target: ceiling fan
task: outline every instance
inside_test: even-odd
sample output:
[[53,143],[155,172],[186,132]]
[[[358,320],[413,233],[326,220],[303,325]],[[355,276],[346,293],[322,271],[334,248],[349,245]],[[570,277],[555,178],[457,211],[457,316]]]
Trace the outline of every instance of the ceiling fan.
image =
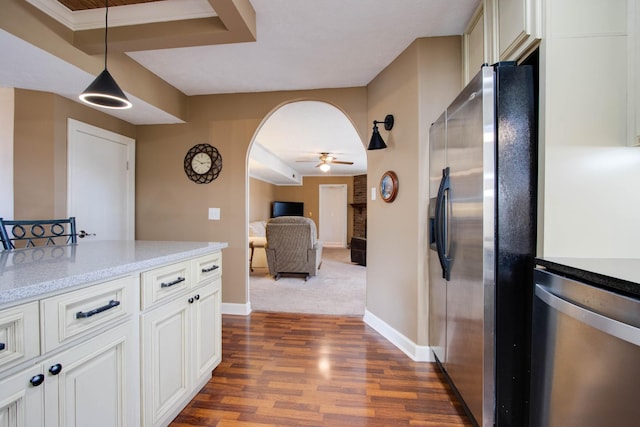
[[[324,172],[329,170],[331,164],[336,164],[353,165],[353,162],[345,161],[339,161],[335,156],[330,153],[326,152],[321,152],[319,158],[319,163],[314,167],[318,167]],[[300,160],[297,162],[309,162],[304,160]]]

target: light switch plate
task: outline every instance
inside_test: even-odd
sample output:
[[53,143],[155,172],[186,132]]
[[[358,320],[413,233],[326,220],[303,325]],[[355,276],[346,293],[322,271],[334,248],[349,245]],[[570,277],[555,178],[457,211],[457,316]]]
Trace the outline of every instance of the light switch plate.
[[376,187],[372,187],[374,188],[371,188],[371,200],[374,201],[376,200],[377,192],[377,191]]
[[209,208],[208,217],[209,220],[220,220],[220,208]]

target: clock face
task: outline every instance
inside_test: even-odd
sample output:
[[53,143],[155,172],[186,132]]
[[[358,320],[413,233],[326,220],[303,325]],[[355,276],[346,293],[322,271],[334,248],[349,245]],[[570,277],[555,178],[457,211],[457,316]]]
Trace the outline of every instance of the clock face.
[[187,153],[184,160],[184,167],[185,173],[189,179],[196,183],[203,184],[209,183],[218,177],[222,168],[222,157],[216,148],[208,144],[197,144],[190,149]]
[[207,154],[203,152],[196,154],[191,163],[192,169],[198,174],[203,174],[209,171],[212,165],[212,161],[211,157]]

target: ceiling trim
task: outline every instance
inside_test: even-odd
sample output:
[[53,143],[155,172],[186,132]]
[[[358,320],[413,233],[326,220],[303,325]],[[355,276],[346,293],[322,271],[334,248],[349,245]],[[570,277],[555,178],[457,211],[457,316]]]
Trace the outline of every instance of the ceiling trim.
[[[256,41],[256,17],[255,12],[248,0],[207,0],[208,4],[216,10],[218,16],[212,17],[177,21],[161,22],[115,27],[109,27],[109,51],[121,53],[161,49],[188,47]],[[104,50],[104,28],[77,31],[73,34],[73,45],[89,55],[101,54]]]
[[[144,24],[149,23],[215,17],[216,13],[208,0],[166,0],[159,2],[146,3],[109,7],[109,28],[113,27]],[[72,11],[55,0],[26,0],[31,4],[58,21],[73,31],[86,30],[100,28],[104,28],[104,8],[76,11]]]

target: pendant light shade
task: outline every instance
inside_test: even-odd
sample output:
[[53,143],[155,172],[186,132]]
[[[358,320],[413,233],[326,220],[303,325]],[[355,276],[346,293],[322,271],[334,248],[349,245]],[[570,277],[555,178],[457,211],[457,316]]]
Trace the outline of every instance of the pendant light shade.
[[88,104],[100,107],[115,109],[127,109],[132,107],[131,103],[115,81],[107,69],[105,68],[80,96],[81,100]]
[[127,109],[132,107],[131,103],[110,74],[107,69],[107,56],[108,48],[107,44],[108,28],[108,0],[105,0],[105,34],[104,41],[105,45],[104,54],[104,69],[79,97],[85,103],[95,106],[112,109]]
[[377,124],[383,123],[386,130],[392,130],[394,123],[394,119],[393,115],[387,115],[384,121],[380,121],[374,120],[373,125],[374,123],[371,139],[369,144],[367,150],[375,150],[388,148],[381,136],[378,129]]

